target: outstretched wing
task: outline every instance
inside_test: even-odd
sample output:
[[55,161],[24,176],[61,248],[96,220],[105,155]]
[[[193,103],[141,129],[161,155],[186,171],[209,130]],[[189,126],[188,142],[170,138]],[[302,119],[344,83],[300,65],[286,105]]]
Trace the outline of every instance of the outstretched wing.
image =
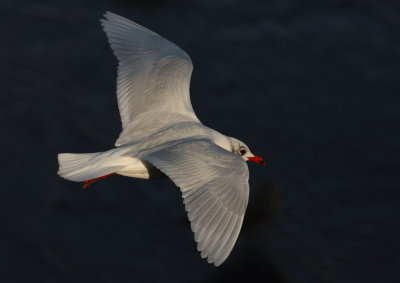
[[150,134],[168,125],[178,123],[198,120],[192,109],[189,92],[190,79],[193,67],[190,57],[182,50],[174,44],[155,33],[133,22],[115,14],[108,12],[103,16],[107,19],[100,20],[107,35],[110,44],[119,62],[118,70],[117,89],[118,104],[122,122],[122,131],[116,143],[119,146]]
[[206,139],[199,139],[186,141],[147,155],[142,158],[151,163],[168,176],[181,190],[186,210],[198,245],[197,247],[203,258],[207,257],[209,262],[217,266],[224,262],[229,255],[238,237],[248,201],[249,190],[247,165],[243,159],[225,150]]

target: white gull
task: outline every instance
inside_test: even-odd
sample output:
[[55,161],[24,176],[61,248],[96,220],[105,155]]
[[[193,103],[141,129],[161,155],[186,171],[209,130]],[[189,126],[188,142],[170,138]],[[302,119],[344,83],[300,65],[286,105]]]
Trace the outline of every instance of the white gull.
[[60,176],[71,181],[84,182],[84,188],[95,181],[114,174],[145,179],[167,176],[180,188],[197,245],[202,257],[217,266],[224,262],[229,255],[239,235],[248,201],[249,190],[247,160],[264,165],[263,159],[251,153],[247,145],[237,139],[226,136],[202,124],[195,115],[190,100],[189,89],[190,79],[193,67],[190,57],[179,47],[155,33],[133,22],[108,11],[101,22],[118,62],[117,97],[122,123],[122,131],[115,144],[116,148],[104,152],[80,154],[63,153],[58,155]]

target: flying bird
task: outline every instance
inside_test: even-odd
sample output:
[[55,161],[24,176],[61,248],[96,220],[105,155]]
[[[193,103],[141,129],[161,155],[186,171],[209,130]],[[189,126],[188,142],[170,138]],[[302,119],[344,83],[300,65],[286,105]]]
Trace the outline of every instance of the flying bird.
[[103,152],[79,154],[65,153],[58,154],[59,169],[58,175],[71,181],[84,182],[84,188],[96,181],[115,174],[131,177],[148,179],[168,176],[180,188],[183,200],[197,245],[202,257],[217,267],[227,259],[239,235],[248,201],[249,191],[249,172],[246,164],[248,160],[264,165],[264,159],[254,155],[246,144],[235,138],[224,135],[202,124],[196,116],[191,105],[189,91],[190,79],[193,67],[190,57],[176,45],[144,27],[111,12],[106,12],[101,22],[113,51],[118,60],[117,96],[122,125],[122,131],[115,144],[115,148]]

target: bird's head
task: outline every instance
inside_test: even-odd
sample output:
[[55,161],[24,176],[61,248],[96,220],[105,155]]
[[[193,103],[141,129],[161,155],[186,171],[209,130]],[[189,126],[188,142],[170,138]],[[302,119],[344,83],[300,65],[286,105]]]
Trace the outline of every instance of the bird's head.
[[261,157],[257,156],[252,153],[247,145],[241,141],[235,138],[229,137],[228,137],[230,141],[231,145],[231,151],[235,154],[239,155],[240,156],[246,161],[252,161],[261,165],[266,165],[265,161]]

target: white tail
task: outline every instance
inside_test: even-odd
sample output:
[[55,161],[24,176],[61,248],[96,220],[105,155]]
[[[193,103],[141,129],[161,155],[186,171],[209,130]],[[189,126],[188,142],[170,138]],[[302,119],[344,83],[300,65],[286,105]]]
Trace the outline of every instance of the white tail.
[[59,169],[58,174],[62,177],[69,180],[78,182],[92,179],[112,173],[122,169],[127,166],[125,158],[121,157],[118,153],[117,149],[113,149],[105,152],[91,153],[80,154],[64,153],[58,154]]

